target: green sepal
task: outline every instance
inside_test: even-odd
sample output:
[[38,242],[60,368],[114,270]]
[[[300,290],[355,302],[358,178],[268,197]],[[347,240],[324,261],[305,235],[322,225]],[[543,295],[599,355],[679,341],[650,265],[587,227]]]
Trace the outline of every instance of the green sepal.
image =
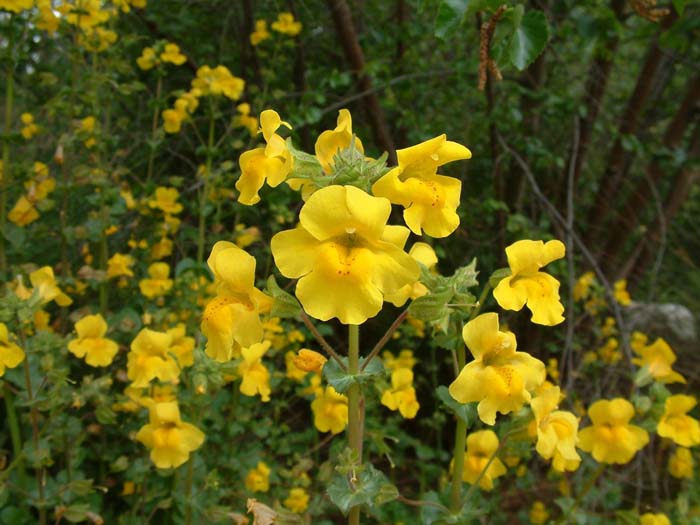
[[295,297],[280,288],[273,275],[268,278],[266,291],[274,300],[271,310],[271,317],[288,318],[295,318],[302,314],[302,310],[301,306]]
[[458,418],[465,423],[467,430],[478,420],[478,416],[476,407],[476,403],[472,403],[462,404],[455,400],[449,393],[448,387],[441,385],[436,390],[437,396],[450,410]]
[[356,383],[363,385],[370,383],[383,376],[385,371],[382,361],[379,359],[373,359],[363,371],[362,368],[366,358],[360,358],[359,362],[359,366],[362,371],[357,374],[352,374],[347,371],[348,359],[344,357],[340,359],[347,370],[345,370],[333,359],[326,362],[323,368],[323,374],[329,384],[339,393],[343,393],[347,392],[350,386]]

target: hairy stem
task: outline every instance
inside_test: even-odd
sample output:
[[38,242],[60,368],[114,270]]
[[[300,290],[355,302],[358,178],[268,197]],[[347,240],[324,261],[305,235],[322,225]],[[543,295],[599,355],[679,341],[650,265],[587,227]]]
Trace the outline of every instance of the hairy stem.
[[[358,454],[360,465],[362,462],[362,417],[360,404],[361,392],[359,383],[354,382],[348,390],[348,438],[350,449]],[[348,366],[348,373],[353,374],[359,374],[359,325],[349,325]],[[348,525],[359,525],[360,521],[360,506],[355,506],[350,509]]]

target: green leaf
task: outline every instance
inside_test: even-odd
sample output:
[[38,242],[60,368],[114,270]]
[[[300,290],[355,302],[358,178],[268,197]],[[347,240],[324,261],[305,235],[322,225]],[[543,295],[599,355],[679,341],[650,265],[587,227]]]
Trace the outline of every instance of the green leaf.
[[493,272],[489,278],[489,283],[494,290],[501,280],[513,274],[510,268],[501,268]]
[[448,387],[441,385],[436,390],[439,399],[461,420],[466,424],[468,430],[476,421],[478,417],[475,403],[461,404],[452,397],[449,392]]
[[476,269],[477,260],[475,257],[469,264],[469,265],[458,268],[455,272],[452,278],[453,282],[453,286],[456,293],[463,293],[471,287],[478,285],[477,275],[479,273]]
[[327,493],[333,503],[345,514],[354,506],[366,504],[371,507],[379,506],[398,497],[398,490],[392,485],[384,474],[370,464],[366,464],[356,471],[351,483],[352,474],[346,474],[336,473],[328,486]]
[[442,0],[439,5],[435,26],[435,36],[440,39],[445,39],[457,29],[461,24],[469,4],[469,0]]
[[11,223],[6,223],[3,235],[12,245],[16,249],[20,249],[24,243],[26,238],[26,233],[24,229],[15,225]]
[[522,18],[521,22],[513,34],[510,43],[509,56],[511,64],[522,71],[540,55],[544,48],[548,40],[549,36],[548,24],[545,15],[541,11],[531,10],[526,13]]
[[287,138],[286,143],[287,147],[294,160],[293,171],[293,177],[298,178],[309,178],[312,176],[321,176],[323,172],[321,165],[315,156],[294,148],[291,138]]
[[688,0],[672,0],[672,3],[675,9],[678,13],[680,15],[682,15],[686,6],[688,2]]
[[[323,374],[329,384],[339,393],[346,393],[350,386],[355,383],[363,384],[368,384],[378,377],[384,375],[384,366],[380,359],[373,359],[366,368],[357,374],[352,374],[342,369],[340,365],[332,358],[323,366]],[[359,362],[360,370],[364,364],[365,358],[361,358]],[[347,367],[347,358],[341,358],[343,363]]]
[[448,289],[443,291],[423,296],[416,299],[412,302],[409,308],[410,315],[426,322],[437,322],[450,314],[449,308],[446,306],[452,297],[453,293]]
[[295,297],[280,288],[275,279],[274,276],[269,276],[267,283],[267,292],[273,297],[274,301],[271,311],[271,316],[283,318],[292,318],[297,317],[301,314],[302,310],[301,306]]

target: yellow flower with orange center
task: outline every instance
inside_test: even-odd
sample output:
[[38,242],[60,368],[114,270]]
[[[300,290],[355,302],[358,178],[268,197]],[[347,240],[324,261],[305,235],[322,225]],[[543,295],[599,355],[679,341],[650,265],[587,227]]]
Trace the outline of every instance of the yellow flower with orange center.
[[143,279],[139,282],[139,287],[142,294],[148,298],[152,298],[163,295],[169,292],[173,285],[172,279],[169,279],[170,269],[169,264],[158,262],[150,265],[148,269],[149,278]]
[[78,337],[68,342],[68,348],[71,353],[80,358],[84,358],[87,364],[94,367],[107,366],[112,362],[118,351],[118,344],[112,340],[104,337],[108,327],[106,322],[100,314],[86,316],[78,321],[75,326]]
[[661,436],[672,440],[677,444],[684,447],[692,447],[700,444],[700,422],[686,414],[696,406],[697,402],[693,396],[680,394],[668,397],[665,401],[665,410],[657,426],[657,433]]
[[131,350],[127,357],[127,377],[133,382],[132,386],[138,388],[146,387],[154,378],[166,383],[176,381],[179,375],[180,367],[171,353],[172,335],[144,328],[140,331],[130,345]]
[[553,468],[559,472],[576,470],[582,460],[576,451],[578,424],[578,419],[571,412],[557,410],[560,398],[560,387],[551,387],[546,389],[530,402],[535,418],[537,433],[537,441],[536,450],[544,459],[553,459]]

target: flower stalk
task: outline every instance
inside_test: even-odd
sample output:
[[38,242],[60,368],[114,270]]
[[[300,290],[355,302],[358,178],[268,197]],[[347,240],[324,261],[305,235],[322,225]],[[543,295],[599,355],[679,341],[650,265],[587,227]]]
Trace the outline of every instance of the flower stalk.
[[[356,382],[348,388],[348,441],[351,450],[357,453],[360,465],[362,462],[362,428],[363,424],[360,403],[361,393],[360,384]],[[359,373],[359,325],[349,325],[348,352],[348,373],[355,375]],[[350,509],[348,521],[349,525],[359,525],[360,521],[360,506],[355,506]]]
[[214,144],[215,123],[213,103],[210,106],[209,130],[208,133],[205,171],[202,175],[203,179],[201,189],[199,205],[199,219],[198,230],[197,253],[197,263],[202,264],[204,260],[205,228],[206,224],[205,219],[205,208],[209,187],[209,178],[212,165]]

